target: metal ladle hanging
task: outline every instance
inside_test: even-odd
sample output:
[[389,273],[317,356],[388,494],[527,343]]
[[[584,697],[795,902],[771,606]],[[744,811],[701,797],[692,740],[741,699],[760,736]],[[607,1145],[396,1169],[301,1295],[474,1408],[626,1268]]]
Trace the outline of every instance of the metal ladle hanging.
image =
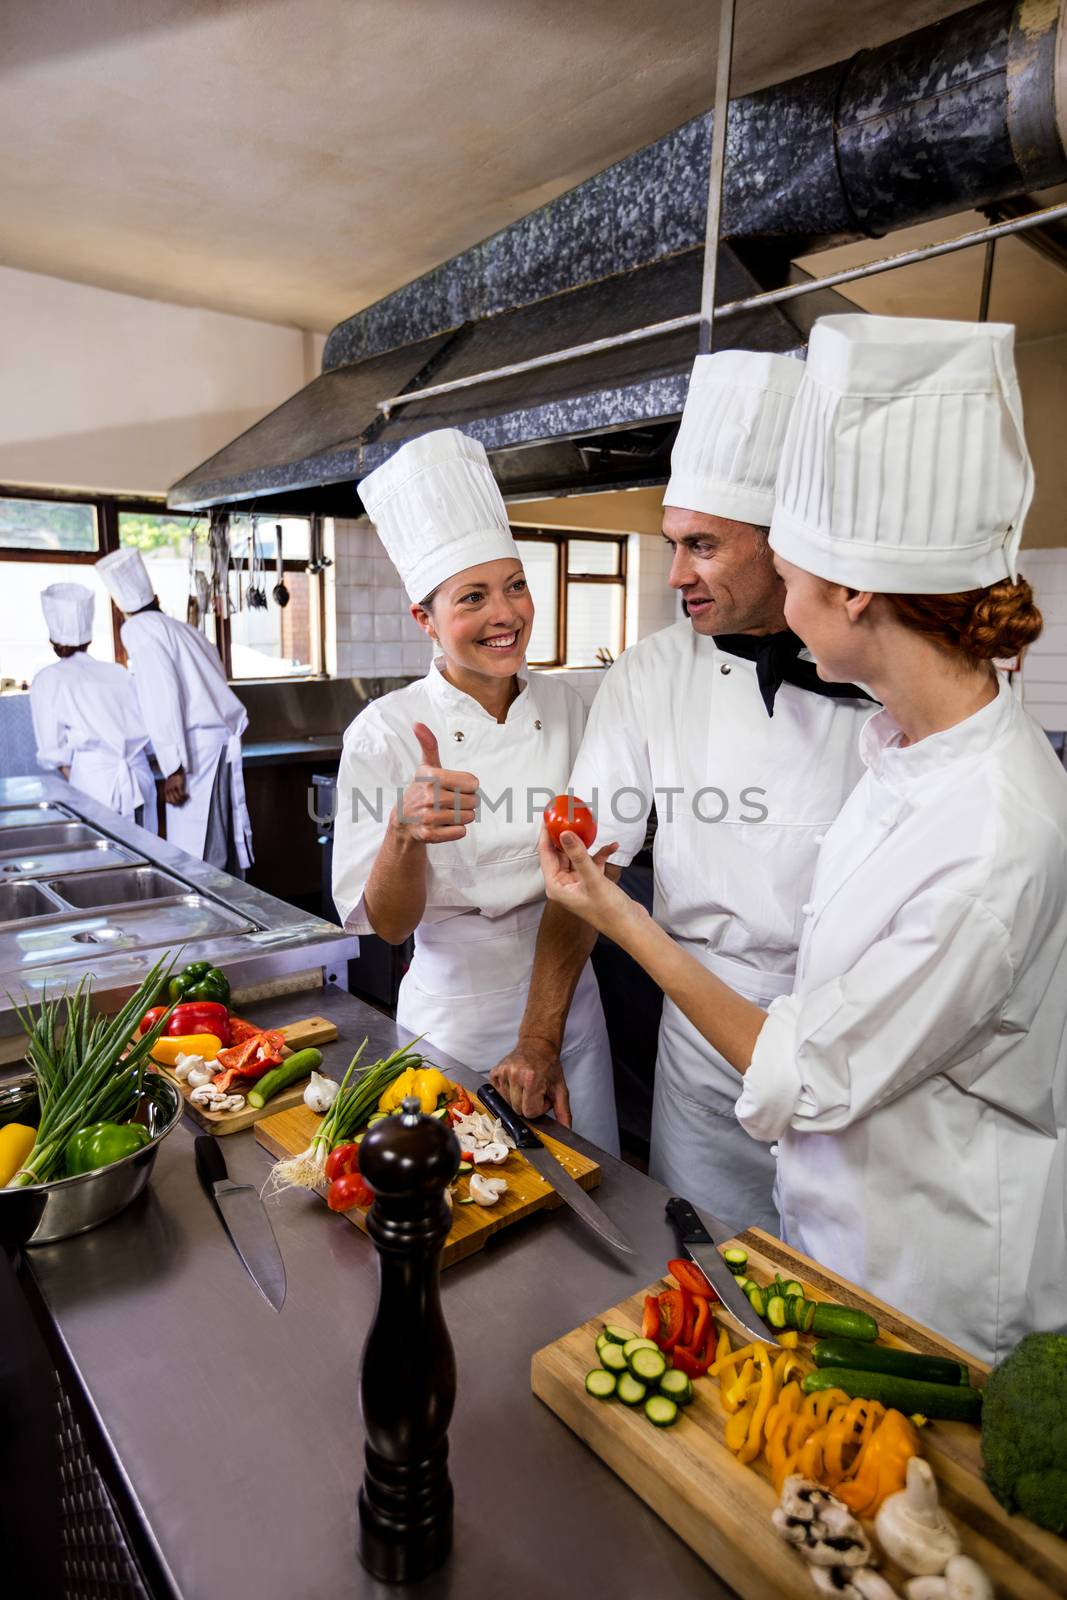
[[283,530],[281,524],[276,524],[275,528],[276,540],[276,583],[272,591],[273,598],[277,605],[283,608],[289,603],[290,593],[285,583],[283,556]]
[[263,572],[257,537],[257,519],[252,516],[248,550],[248,561],[249,579],[246,594],[246,604],[249,609],[267,609],[267,598],[263,583]]

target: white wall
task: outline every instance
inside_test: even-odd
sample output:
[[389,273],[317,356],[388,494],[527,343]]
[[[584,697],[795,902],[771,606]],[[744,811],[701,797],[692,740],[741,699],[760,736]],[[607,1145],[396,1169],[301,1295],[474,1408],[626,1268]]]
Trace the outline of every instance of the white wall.
[[0,482],[17,485],[157,495],[284,400],[318,372],[323,337],[296,329],[111,292],[32,273],[0,267]]
[[407,596],[368,519],[335,519],[333,523],[333,566],[327,570],[327,671],[338,676],[416,676],[427,671],[433,648],[411,616]]
[[1022,674],[1024,706],[1046,730],[1063,733],[1067,728],[1067,549],[1034,549],[1025,552],[1021,567],[1034,589],[1035,599],[1043,614],[1045,627],[1041,637],[1025,652]]

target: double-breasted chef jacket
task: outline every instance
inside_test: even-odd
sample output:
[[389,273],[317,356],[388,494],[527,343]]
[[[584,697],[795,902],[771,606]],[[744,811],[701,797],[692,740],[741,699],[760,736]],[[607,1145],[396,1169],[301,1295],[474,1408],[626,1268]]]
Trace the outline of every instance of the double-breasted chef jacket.
[[[394,807],[398,805],[422,758],[412,725],[422,721],[437,737],[443,767],[474,773],[480,784],[479,814],[462,839],[427,846],[426,910],[415,934],[415,957],[400,986],[397,1023],[469,1067],[486,1073],[515,1045],[528,994],[537,934],[546,899],[536,846],[544,805],[564,788],[580,742],[585,714],[580,696],[560,679],[532,671],[520,675],[520,690],[503,723],[447,680],[436,661],[424,678],[369,704],[347,729],[338,780],[333,886],[338,915],[350,932],[373,933],[362,896]],[[595,977],[587,968],[576,992],[562,1050],[575,1130],[615,1154],[618,1138],[609,1046]]]
[[786,1240],[987,1360],[999,1359],[1032,1329],[1067,1329],[1067,773],[1002,678],[997,699],[958,725],[905,748],[888,713],[880,712],[863,732],[864,778],[826,836],[806,912],[795,994],[774,1001],[756,1046],[736,1113],[753,1136],[779,1142],[779,1201]]
[[141,824],[152,833],[157,830],[156,789],[148,755],[149,740],[132,676],[115,663],[98,661],[82,650],[42,668],[34,677],[29,694],[39,764],[50,771],[69,766],[71,785],[131,820],[141,810]]
[[[626,866],[643,844],[650,804],[656,804],[657,824],[654,846],[654,917],[687,951],[740,992],[762,1006],[793,988],[796,957],[820,841],[863,771],[857,746],[860,729],[871,713],[870,701],[830,699],[786,683],[779,688],[770,718],[758,688],[755,662],[729,654],[683,620],[635,644],[620,656],[598,691],[570,782],[575,794],[595,806],[599,840],[621,845],[612,860]],[[777,1232],[773,1154],[741,1131],[733,1114],[741,1079],[668,999],[661,1023],[654,1092],[650,1170],[654,1177],[735,1228],[756,1224]]]
[[[127,617],[120,634],[136,684],[142,715],[164,776],[184,768],[188,798],[182,806],[166,805],[167,839],[191,855],[220,868],[247,868],[252,862],[251,827],[245,800],[240,741],[248,720],[246,710],[228,685],[218,651],[194,628],[157,610],[144,610]],[[231,837],[235,862],[228,860],[227,835]]]

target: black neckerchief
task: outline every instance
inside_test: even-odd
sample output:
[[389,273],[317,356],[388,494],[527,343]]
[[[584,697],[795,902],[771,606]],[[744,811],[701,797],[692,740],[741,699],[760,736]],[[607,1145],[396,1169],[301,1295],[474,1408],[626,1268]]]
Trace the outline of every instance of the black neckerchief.
[[866,700],[878,703],[866,690],[854,684],[826,682],[820,679],[814,663],[798,660],[799,652],[804,648],[802,640],[789,629],[772,634],[759,636],[745,634],[715,635],[715,643],[718,648],[736,656],[755,662],[759,689],[769,716],[773,716],[775,697],[783,682],[829,698]]

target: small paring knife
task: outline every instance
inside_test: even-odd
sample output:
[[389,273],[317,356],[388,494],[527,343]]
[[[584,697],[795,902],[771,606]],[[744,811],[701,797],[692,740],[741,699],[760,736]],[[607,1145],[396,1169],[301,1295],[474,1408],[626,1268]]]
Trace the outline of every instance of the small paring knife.
[[253,1186],[234,1183],[229,1176],[222,1148],[212,1135],[201,1135],[195,1138],[195,1157],[198,1176],[205,1191],[214,1204],[239,1257],[256,1287],[275,1311],[280,1311],[286,1297],[286,1278],[284,1265],[271,1223],[259,1194]]
[[635,1253],[632,1245],[544,1144],[538,1134],[489,1082],[485,1082],[474,1092],[489,1113],[498,1118],[522,1155],[572,1210],[589,1226],[616,1249],[631,1254]]
[[701,1270],[715,1289],[722,1304],[751,1339],[778,1347],[776,1334],[754,1311],[716,1247],[734,1238],[736,1231],[712,1218],[705,1224],[689,1201],[673,1196],[666,1204],[666,1215],[674,1230],[680,1247]]

